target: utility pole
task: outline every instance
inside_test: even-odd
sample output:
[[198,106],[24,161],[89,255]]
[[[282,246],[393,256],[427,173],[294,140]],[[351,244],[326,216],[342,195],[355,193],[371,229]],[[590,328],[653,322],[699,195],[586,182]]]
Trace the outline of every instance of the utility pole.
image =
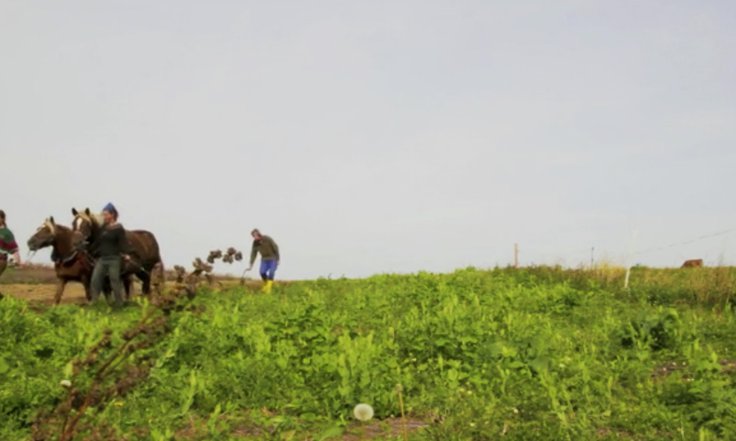
[[514,268],[519,268],[519,247],[518,243],[515,243],[514,246]]
[[595,260],[594,259],[595,247],[592,247],[591,249],[590,266],[592,270],[594,268],[594,264]]

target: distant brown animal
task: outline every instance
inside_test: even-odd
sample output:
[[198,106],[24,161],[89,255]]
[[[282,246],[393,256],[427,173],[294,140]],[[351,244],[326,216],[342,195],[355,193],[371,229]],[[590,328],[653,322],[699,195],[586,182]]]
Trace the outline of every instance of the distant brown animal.
[[682,268],[701,268],[705,265],[702,259],[692,259],[690,260],[686,260],[681,267]]
[[[130,250],[130,261],[126,262],[120,275],[124,278],[129,275],[134,274],[142,281],[142,294],[150,295],[152,283],[158,294],[162,293],[164,281],[164,269],[157,240],[153,234],[147,231],[139,230],[125,230]],[[75,237],[75,245],[82,248],[94,242],[97,238],[102,228],[102,221],[99,215],[92,213],[88,208],[83,211],[71,209],[74,216],[73,231],[78,234]]]
[[[75,233],[69,228],[56,224],[53,217],[46,219],[33,236],[27,242],[29,249],[34,252],[47,247],[52,247],[52,258],[57,279],[57,285],[54,300],[57,306],[60,302],[68,282],[80,282],[84,288],[87,300],[91,300],[90,285],[94,264],[89,255],[83,250],[79,250],[74,246],[75,238]],[[130,279],[125,277],[123,281],[127,291],[130,285]],[[104,289],[106,294],[110,292],[109,282]]]

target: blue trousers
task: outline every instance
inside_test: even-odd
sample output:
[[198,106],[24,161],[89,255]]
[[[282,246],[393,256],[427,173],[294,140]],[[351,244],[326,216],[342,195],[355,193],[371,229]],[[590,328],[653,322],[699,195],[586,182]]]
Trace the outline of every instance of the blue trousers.
[[260,275],[264,281],[270,280],[274,280],[276,269],[277,271],[278,263],[275,259],[262,259],[260,269]]

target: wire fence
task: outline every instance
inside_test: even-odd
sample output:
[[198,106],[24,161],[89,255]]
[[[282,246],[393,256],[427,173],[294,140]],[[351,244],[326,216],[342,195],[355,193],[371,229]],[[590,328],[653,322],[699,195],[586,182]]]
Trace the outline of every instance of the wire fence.
[[[569,252],[549,251],[534,250],[522,247],[521,254],[534,255],[537,260],[549,262],[552,261],[568,263],[575,262],[582,265],[588,265],[593,266],[599,262],[597,254],[605,250],[592,246],[585,249],[569,250]],[[673,242],[640,250],[635,250],[633,238],[628,252],[622,253],[624,257],[625,262],[624,266],[631,266],[634,258],[647,255],[658,252],[670,250],[708,240],[736,233],[736,227],[702,235],[690,239]],[[514,252],[520,252],[516,248]]]
[[705,240],[727,235],[736,232],[736,228],[729,228],[731,229],[724,230],[717,232],[704,235],[688,240],[671,243],[666,245],[647,249],[640,251],[634,252],[633,255],[636,256],[653,253],[654,252],[666,250],[699,242]]

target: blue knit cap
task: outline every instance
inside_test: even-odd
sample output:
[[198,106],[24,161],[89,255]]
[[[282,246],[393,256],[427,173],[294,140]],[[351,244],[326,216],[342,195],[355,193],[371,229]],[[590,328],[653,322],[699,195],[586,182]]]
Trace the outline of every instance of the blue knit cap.
[[108,203],[103,209],[103,211],[106,211],[112,214],[117,217],[118,216],[118,212],[116,208],[112,203]]

